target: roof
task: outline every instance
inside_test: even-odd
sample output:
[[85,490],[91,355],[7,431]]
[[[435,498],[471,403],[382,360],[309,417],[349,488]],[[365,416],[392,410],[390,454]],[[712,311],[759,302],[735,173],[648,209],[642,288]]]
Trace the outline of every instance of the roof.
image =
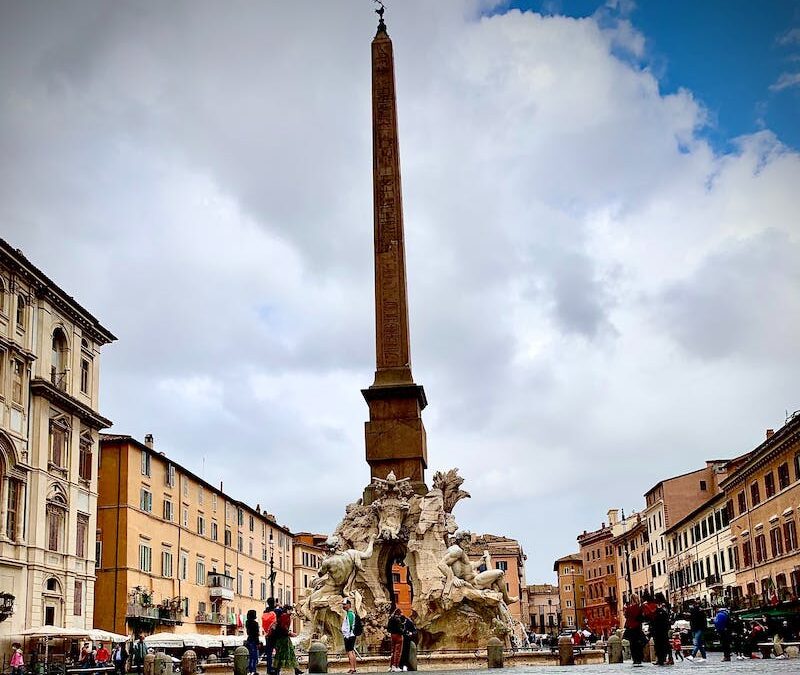
[[129,435],[119,434],[110,434],[100,433],[100,444],[109,443],[129,443],[138,449],[166,462],[173,465],[183,473],[189,476],[194,480],[205,487],[211,492],[224,497],[229,503],[247,510],[261,517],[271,525],[289,535],[293,536],[291,530],[287,527],[278,523],[273,516],[265,511],[258,511],[246,503],[232,497],[184,466],[167,457],[164,453],[151,448]]
[[56,306],[67,314],[79,325],[90,334],[95,341],[104,344],[111,342],[117,339],[109,330],[100,324],[99,320],[63,290],[42,271],[27,259],[20,249],[16,249],[0,237],[0,259],[16,269],[14,270],[23,276],[52,302]]
[[557,572],[559,563],[575,562],[583,564],[583,559],[580,553],[574,553],[562,557],[558,559],[554,562],[553,570]]
[[724,491],[721,491],[708,499],[676,523],[665,529],[664,533],[666,534],[672,532],[694,518],[699,513],[708,508],[715,503],[722,501],[726,498]]

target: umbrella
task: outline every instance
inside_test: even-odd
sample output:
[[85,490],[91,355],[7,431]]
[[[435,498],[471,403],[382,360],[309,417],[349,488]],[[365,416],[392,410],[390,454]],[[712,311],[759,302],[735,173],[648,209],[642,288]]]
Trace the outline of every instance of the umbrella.
[[95,628],[87,631],[85,636],[93,642],[106,642],[117,643],[129,641],[129,636]]
[[29,628],[19,633],[18,636],[29,637],[45,637],[58,638],[81,637],[85,635],[84,632],[48,625],[35,628]]
[[145,645],[148,647],[157,648],[180,648],[185,646],[184,640],[187,634],[163,633],[155,633],[144,638]]

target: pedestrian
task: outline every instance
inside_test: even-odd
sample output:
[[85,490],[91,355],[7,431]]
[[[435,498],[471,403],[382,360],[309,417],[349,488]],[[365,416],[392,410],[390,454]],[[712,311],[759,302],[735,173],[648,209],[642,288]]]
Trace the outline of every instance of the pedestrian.
[[391,655],[389,672],[400,672],[400,662],[403,646],[403,634],[405,622],[405,618],[400,608],[397,606],[390,616],[387,625],[387,630],[389,633],[391,641]]
[[271,597],[267,599],[267,604],[261,618],[262,627],[265,637],[265,653],[267,665],[267,671],[268,675],[273,675],[274,630],[277,619],[277,615],[275,609],[275,599]]
[[98,647],[95,656],[95,662],[98,667],[103,667],[108,666],[111,658],[109,651],[104,647],[103,643],[98,643]]
[[754,619],[751,624],[748,642],[748,649],[750,658],[753,659],[761,658],[759,647],[759,643],[763,640],[766,634],[765,627],[756,619]]
[[147,653],[147,649],[144,640],[144,636],[140,634],[137,639],[132,648],[132,664],[135,671],[139,675],[143,675],[143,671],[144,659]]
[[623,635],[629,642],[634,667],[640,667],[642,663],[645,638],[642,628],[642,622],[643,618],[642,609],[638,594],[632,594],[629,603],[625,608],[624,612],[625,618],[625,629]]
[[124,643],[119,643],[114,649],[112,655],[112,660],[115,670],[115,675],[125,675],[126,662],[128,657],[127,650]]
[[355,632],[355,613],[352,609],[350,598],[344,598],[343,605],[344,614],[341,627],[344,643],[344,648],[347,655],[350,667],[347,673],[352,674],[357,672],[357,666],[355,650],[356,633]]
[[79,667],[85,669],[90,667],[91,650],[89,642],[84,642],[81,647],[79,655],[78,662]]
[[714,626],[718,634],[723,653],[723,661],[731,661],[731,646],[730,623],[730,616],[727,608],[723,607],[718,610],[714,620]]
[[679,632],[675,632],[672,637],[672,647],[674,654],[674,658],[682,661],[684,660],[683,653],[683,647],[681,639]]
[[248,650],[248,675],[252,675],[257,673],[258,660],[259,656],[259,646],[260,628],[257,619],[257,610],[249,609],[246,616],[245,628],[247,637],[245,643]]
[[784,620],[779,628],[776,632],[774,638],[774,649],[777,659],[785,659],[787,656],[782,645],[786,641],[791,641],[793,636],[787,620]]
[[20,643],[16,642],[12,644],[12,654],[10,662],[12,675],[23,675],[24,669],[24,661],[23,652]]
[[[706,661],[706,654],[704,638],[704,632],[707,627],[707,621],[706,616],[702,608],[696,603],[692,603],[690,607],[690,626],[693,636],[693,648],[692,652],[687,658],[691,661]],[[699,659],[697,656],[698,652],[700,655]]]
[[291,625],[292,621],[293,607],[287,604],[282,609],[273,632],[275,636],[275,654],[273,662],[273,666],[275,675],[279,675],[281,668],[286,667],[293,667],[295,675],[302,675],[303,671],[299,667],[291,637],[296,637]]
[[410,617],[404,617],[403,638],[403,644],[400,662],[400,669],[405,672],[409,670],[410,662],[409,664],[411,645],[412,643],[416,642],[418,634],[415,624]]
[[653,600],[655,606],[650,623],[650,633],[653,638],[654,648],[656,653],[657,665],[667,665],[669,659],[670,653],[669,631],[670,627],[670,617],[664,594],[659,592],[655,596]]

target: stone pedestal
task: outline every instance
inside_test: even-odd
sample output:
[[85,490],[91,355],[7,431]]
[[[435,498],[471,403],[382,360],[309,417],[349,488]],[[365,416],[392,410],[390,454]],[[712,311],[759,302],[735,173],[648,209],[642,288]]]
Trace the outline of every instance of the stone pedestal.
[[494,637],[487,641],[487,667],[491,669],[494,668],[503,668],[503,643],[498,638]]
[[247,671],[249,658],[249,653],[247,647],[241,646],[236,648],[234,652],[233,665],[234,675],[247,675]]
[[409,671],[417,671],[417,645],[413,640],[409,643],[408,654],[408,667]]
[[154,675],[154,669],[155,655],[149,653],[144,656],[143,667],[143,671],[144,675]]
[[172,662],[171,658],[163,652],[159,652],[155,654],[153,670],[154,675],[171,675],[172,671]]
[[559,666],[571,666],[575,664],[574,655],[574,646],[570,636],[562,636],[558,638],[559,661]]
[[308,652],[308,672],[313,674],[318,673],[328,673],[327,650],[326,645],[320,641],[313,641],[309,647]]
[[181,675],[192,675],[195,673],[197,665],[197,653],[190,649],[185,652],[184,653],[181,660]]
[[608,664],[623,663],[623,649],[622,640],[616,635],[611,635],[608,640],[608,646],[607,650],[608,656]]

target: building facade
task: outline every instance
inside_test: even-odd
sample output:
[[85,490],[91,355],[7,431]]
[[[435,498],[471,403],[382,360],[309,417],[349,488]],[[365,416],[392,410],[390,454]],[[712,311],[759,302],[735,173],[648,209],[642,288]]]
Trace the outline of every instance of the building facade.
[[729,605],[736,579],[734,549],[731,542],[727,500],[724,493],[720,492],[676,523],[665,530],[669,584],[673,605],[685,608],[689,601],[699,601],[702,605],[713,607]]
[[583,557],[579,552],[562,557],[555,561],[553,570],[557,573],[558,582],[559,602],[561,613],[560,630],[571,630],[582,629],[585,624],[585,587]]
[[509,595],[519,600],[511,604],[509,608],[511,615],[525,626],[529,624],[530,618],[528,614],[527,588],[524,564],[526,557],[522,548],[518,541],[507,537],[489,534],[476,535],[472,534],[468,555],[473,562],[479,562],[485,550],[489,552],[492,566],[496,569],[502,569],[505,574],[506,589]]
[[[583,567],[586,590],[585,599],[585,627],[597,635],[607,636],[618,626],[617,609],[618,604],[615,549],[612,543],[612,526],[616,523],[604,524],[598,530],[581,534],[577,538],[583,563]],[[612,510],[609,514],[616,514]]]
[[151,435],[142,443],[128,436],[102,435],[100,445],[100,473],[97,522],[97,568],[95,626],[119,633],[192,632],[211,634],[239,634],[248,609],[262,610],[270,594],[280,603],[291,602],[294,595],[292,534],[286,527],[279,525],[271,514],[240,502],[155,450]]
[[737,604],[754,607],[796,602],[800,593],[800,552],[797,533],[800,504],[800,413],[795,413],[778,432],[768,431],[766,440],[750,453],[737,471],[721,483],[730,517],[730,540],[733,545],[736,576],[734,595]]
[[534,584],[527,587],[528,607],[528,612],[530,619],[528,630],[532,633],[544,635],[558,635],[561,619],[561,611],[559,586],[550,584]]
[[644,519],[640,513],[635,513],[627,518],[623,517],[612,529],[614,536],[611,543],[614,549],[617,586],[617,616],[618,626],[624,626],[624,607],[629,601],[632,594],[637,594],[641,598],[645,592],[652,592],[652,581],[650,573],[650,552],[648,544],[648,534]]
[[5,648],[9,637],[26,628],[48,625],[75,628],[92,627],[95,586],[95,554],[91,535],[96,525],[98,433],[111,423],[99,413],[99,367],[101,348],[116,338],[79,304],[5,241],[0,240],[0,621],[0,642]]

